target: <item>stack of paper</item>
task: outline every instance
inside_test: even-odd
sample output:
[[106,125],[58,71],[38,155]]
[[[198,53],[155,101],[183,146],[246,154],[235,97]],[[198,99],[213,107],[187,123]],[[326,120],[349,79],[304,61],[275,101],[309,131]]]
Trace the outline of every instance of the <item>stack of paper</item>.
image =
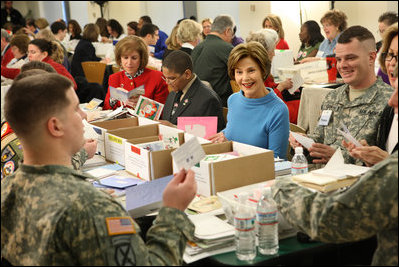
[[350,186],[355,182],[356,182],[360,175],[361,175],[368,171],[371,168],[349,164],[344,164],[344,160],[340,149],[339,147],[324,168],[316,170],[306,174],[292,176],[292,180],[303,186],[310,188],[315,189],[322,192],[328,192],[336,190],[343,187]]
[[188,216],[195,226],[195,238],[194,242],[189,242],[186,248],[183,258],[186,263],[189,263],[209,256],[235,250],[234,241],[235,230],[233,226],[213,215],[206,213],[205,214],[191,215]]

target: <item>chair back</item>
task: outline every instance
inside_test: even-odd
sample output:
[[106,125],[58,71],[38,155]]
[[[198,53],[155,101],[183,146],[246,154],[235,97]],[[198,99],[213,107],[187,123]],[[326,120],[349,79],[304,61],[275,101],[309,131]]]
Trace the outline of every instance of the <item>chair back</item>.
[[235,80],[230,80],[230,82],[232,89],[233,93],[236,93],[240,91],[240,87],[239,86],[236,82]]
[[86,78],[89,83],[97,83],[101,85],[103,84],[104,75],[106,66],[106,63],[99,62],[93,61],[87,61],[81,63]]

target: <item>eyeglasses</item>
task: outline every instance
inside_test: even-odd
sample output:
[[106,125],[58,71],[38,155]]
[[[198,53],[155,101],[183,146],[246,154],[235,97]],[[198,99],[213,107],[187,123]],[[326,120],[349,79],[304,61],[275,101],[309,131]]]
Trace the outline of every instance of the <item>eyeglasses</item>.
[[167,78],[163,76],[162,77],[163,80],[168,84],[172,84],[183,75],[179,75],[181,76],[171,78]]
[[398,55],[393,54],[395,53],[389,53],[385,52],[383,53],[382,54],[382,55],[385,60],[386,61],[390,62],[394,57],[396,62],[398,61]]

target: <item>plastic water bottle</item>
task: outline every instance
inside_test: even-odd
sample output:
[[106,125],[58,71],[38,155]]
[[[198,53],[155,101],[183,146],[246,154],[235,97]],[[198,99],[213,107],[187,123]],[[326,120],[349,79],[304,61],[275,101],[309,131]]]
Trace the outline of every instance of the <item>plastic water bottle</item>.
[[303,148],[301,147],[296,147],[295,150],[295,154],[293,158],[292,157],[291,171],[292,175],[294,175],[303,174],[308,172],[308,163],[306,158],[303,153]]
[[234,219],[236,232],[235,230],[236,257],[240,260],[245,261],[249,261],[254,259],[256,255],[256,244],[255,221],[255,214],[250,208],[245,205],[248,198],[248,194],[244,192],[239,194],[239,206]]
[[262,191],[262,195],[259,201],[258,200],[256,219],[258,226],[258,248],[260,253],[264,255],[273,255],[277,253],[279,249],[278,228],[278,213],[277,206],[275,202],[272,197],[270,188],[264,188]]

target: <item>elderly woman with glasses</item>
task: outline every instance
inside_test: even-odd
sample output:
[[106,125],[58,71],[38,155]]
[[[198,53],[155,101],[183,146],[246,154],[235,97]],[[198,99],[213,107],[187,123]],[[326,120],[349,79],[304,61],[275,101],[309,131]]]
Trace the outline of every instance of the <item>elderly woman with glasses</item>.
[[[120,87],[128,91],[143,89],[145,90],[144,96],[164,104],[169,93],[168,86],[166,82],[162,78],[162,72],[146,68],[148,62],[148,53],[147,46],[141,38],[137,36],[127,36],[118,42],[115,47],[115,59],[117,64],[121,67],[122,71],[110,75],[109,80],[109,85],[116,88]],[[121,103],[117,100],[110,97],[109,87],[104,102],[104,109],[115,109],[122,105],[135,108],[140,95],[133,96],[125,103]]]
[[[391,106],[387,105],[384,109],[380,119],[377,132],[377,139],[376,146],[369,146],[365,140],[361,140],[362,147],[356,147],[351,143],[343,142],[343,145],[349,150],[352,157],[362,160],[367,166],[372,166],[380,162],[389,157],[393,153],[398,150],[398,115],[394,113],[394,110]],[[395,23],[385,30],[383,37],[383,44],[379,61],[382,71],[387,74],[391,85],[393,88],[398,76],[394,74],[396,66],[397,69],[398,51],[398,23]]]

